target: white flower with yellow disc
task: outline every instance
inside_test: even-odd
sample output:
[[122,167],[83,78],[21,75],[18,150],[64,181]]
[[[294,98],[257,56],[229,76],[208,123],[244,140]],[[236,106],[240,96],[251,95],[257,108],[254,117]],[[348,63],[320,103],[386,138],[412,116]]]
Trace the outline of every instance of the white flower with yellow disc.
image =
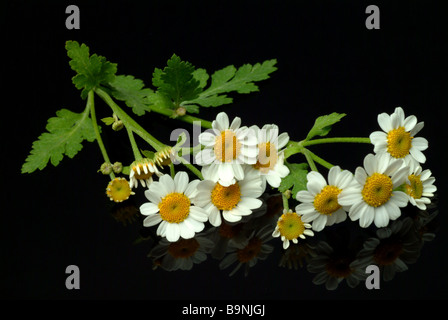
[[303,221],[300,215],[295,212],[292,212],[292,210],[287,211],[285,210],[283,214],[279,218],[277,222],[276,226],[272,234],[273,237],[281,237],[283,244],[283,248],[286,250],[289,246],[291,240],[294,244],[298,244],[298,238],[305,239],[305,236],[314,236],[313,231],[309,230],[311,227],[311,225]]
[[266,183],[275,188],[279,187],[282,178],[286,177],[289,173],[289,169],[284,164],[284,155],[281,149],[285,147],[289,141],[289,136],[286,132],[279,134],[279,129],[277,125],[271,124],[263,126],[261,129],[255,125],[249,128],[253,130],[258,141],[258,150],[257,162],[251,166],[260,173],[263,184],[263,189],[265,189]]
[[349,215],[352,221],[359,220],[360,226],[364,228],[370,226],[372,222],[378,227],[383,227],[387,226],[390,220],[395,220],[402,215],[400,208],[406,206],[408,202],[408,197],[404,192],[395,190],[404,183],[409,169],[405,166],[402,166],[402,161],[392,159],[384,153],[375,155],[369,153],[364,159],[364,167],[358,167],[355,172],[354,181],[355,182],[352,186],[345,189],[338,195],[338,201],[341,206],[350,206]]
[[390,116],[386,113],[382,113],[378,115],[378,121],[379,125],[383,131],[376,131],[370,134],[370,139],[374,146],[374,153],[384,153],[394,159],[403,159],[406,165],[422,163],[426,162],[426,156],[421,152],[428,148],[428,141],[422,137],[416,137],[417,133],[424,127],[424,123],[422,122],[417,123],[417,118],[413,115],[406,117],[402,108],[398,106]]
[[412,205],[417,206],[421,210],[426,210],[426,205],[431,203],[430,197],[433,197],[435,192],[437,191],[437,187],[434,185],[435,179],[432,175],[431,171],[428,169],[422,171],[422,167],[418,165],[415,169],[411,169],[406,179],[405,183],[405,191],[408,196],[410,201]]
[[143,222],[143,226],[150,227],[159,224],[157,231],[157,235],[167,238],[168,241],[175,242],[180,238],[189,239],[194,237],[195,233],[202,231],[204,228],[204,222],[208,220],[208,215],[205,210],[193,204],[193,198],[197,192],[196,190],[199,180],[190,181],[186,172],[178,172],[173,179],[167,174],[160,177],[159,181],[153,182],[145,192],[146,198],[150,201],[140,206],[140,210],[143,215],[147,216]]
[[200,207],[204,208],[208,212],[210,223],[215,227],[221,225],[222,221],[221,216],[221,211],[223,219],[229,222],[237,222],[241,220],[243,216],[247,216],[251,214],[253,210],[260,208],[263,203],[259,198],[263,194],[262,183],[261,179],[258,173],[245,166],[244,169],[244,179],[235,181],[234,183],[227,186],[223,186],[220,181],[214,180],[208,171],[203,170],[204,180],[199,183],[197,187],[198,192],[195,198],[195,204]]
[[307,190],[298,191],[296,199],[301,202],[295,209],[298,214],[301,215],[304,222],[312,223],[312,229],[316,231],[320,231],[326,226],[330,226],[336,223],[342,222],[346,220],[349,207],[341,205],[338,201],[338,196],[343,190],[351,185],[353,181],[353,174],[347,170],[343,170],[338,166],[334,166],[329,170],[328,177],[328,184],[323,175],[313,170],[307,174]]
[[199,143],[206,147],[195,155],[195,160],[198,165],[209,167],[207,169],[213,181],[219,181],[223,185],[231,185],[235,180],[244,180],[244,175],[243,164],[255,164],[257,160],[257,140],[252,130],[245,126],[240,128],[241,119],[236,116],[230,125],[229,119],[226,113],[220,112],[212,123],[213,130],[204,132],[199,135]]

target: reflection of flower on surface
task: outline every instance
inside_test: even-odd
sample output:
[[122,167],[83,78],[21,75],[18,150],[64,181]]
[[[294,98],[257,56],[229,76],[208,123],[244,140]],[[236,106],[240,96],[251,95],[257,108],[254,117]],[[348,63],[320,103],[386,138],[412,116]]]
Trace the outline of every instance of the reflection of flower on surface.
[[214,242],[210,239],[206,233],[202,233],[190,239],[184,239],[180,238],[177,242],[169,242],[166,238],[162,238],[158,244],[152,249],[148,255],[148,257],[152,259],[155,267],[159,266],[167,271],[184,270],[191,270],[194,264],[198,264],[206,260],[208,254],[210,253],[214,246]]
[[279,266],[297,270],[299,266],[302,268],[305,262],[309,264],[310,259],[316,255],[315,251],[315,247],[309,243],[304,241],[301,241],[296,244],[290,245],[283,253],[279,262]]
[[408,270],[408,264],[415,263],[419,256],[421,247],[421,243],[414,228],[414,223],[410,217],[407,217],[402,220],[395,221],[388,226],[377,230],[377,237],[373,237],[366,240],[363,247],[358,256],[358,262],[364,266],[374,264],[379,267],[384,280],[388,281],[394,278],[396,272],[400,272]]
[[244,273],[247,277],[250,268],[256,265],[259,260],[265,260],[274,248],[270,245],[266,243],[272,239],[272,225],[266,224],[265,226],[257,231],[253,231],[251,235],[248,237],[248,241],[245,246],[236,244],[228,245],[229,253],[219,264],[220,269],[226,269],[236,262],[237,264],[230,274],[230,276],[234,275],[244,264],[245,268]]
[[326,290],[335,290],[341,282],[345,279],[349,287],[353,288],[357,286],[366,276],[365,271],[365,266],[360,262],[356,260],[356,257],[353,253],[346,250],[336,250],[324,241],[320,241],[315,248],[315,256],[308,261],[307,270],[312,273],[318,273],[313,279],[313,283],[317,285],[325,284]]

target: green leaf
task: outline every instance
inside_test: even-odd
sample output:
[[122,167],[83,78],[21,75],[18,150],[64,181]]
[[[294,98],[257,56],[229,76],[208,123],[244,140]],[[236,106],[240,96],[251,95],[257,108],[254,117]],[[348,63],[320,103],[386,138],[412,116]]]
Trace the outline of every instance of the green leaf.
[[89,48],[84,44],[79,45],[79,43],[75,41],[67,41],[65,47],[67,51],[67,54],[71,59],[69,63],[72,69],[78,73],[71,79],[77,89],[82,89],[81,96],[84,100],[86,98],[89,91],[97,86],[101,84],[110,82],[114,79],[117,69],[117,65],[106,60],[106,58],[95,54],[90,55]]
[[314,124],[312,128],[309,132],[305,140],[308,140],[312,138],[317,135],[322,136],[324,136],[328,134],[331,129],[331,126],[336,123],[340,121],[340,119],[344,117],[347,114],[340,114],[335,112],[328,115],[321,116],[316,119]]
[[262,64],[258,63],[254,65],[246,64],[237,69],[232,65],[226,67],[213,73],[211,77],[211,83],[209,87],[199,94],[199,96],[195,99],[184,102],[186,104],[198,104],[204,107],[214,107],[230,103],[234,100],[223,93],[235,92],[240,93],[248,93],[260,90],[254,82],[264,80],[269,78],[269,74],[276,70],[276,59],[272,59],[263,62]]
[[167,65],[163,70],[156,68],[153,74],[153,85],[158,88],[157,92],[162,94],[166,97],[170,99],[175,107],[179,107],[182,101],[195,99],[202,90],[200,86],[204,78],[204,73],[201,71],[196,73],[196,76],[200,78],[198,81],[193,75],[195,68],[191,63],[182,60],[175,54],[167,61]]
[[148,97],[153,94],[153,90],[148,88],[144,88],[144,84],[142,80],[137,79],[130,75],[117,75],[109,84],[112,89],[111,94],[117,99],[125,102],[126,105],[131,108],[133,112],[137,115],[141,116],[146,112],[150,112]]
[[31,173],[37,169],[41,170],[46,167],[49,160],[54,166],[58,165],[65,155],[72,159],[82,148],[82,142],[85,140],[91,142],[95,140],[95,134],[92,122],[89,117],[89,108],[82,113],[75,113],[66,109],[62,109],[56,112],[56,117],[49,118],[46,128],[49,131],[40,135],[37,140],[33,142],[31,151],[21,169],[21,173]]
[[289,168],[290,172],[285,178],[283,178],[278,189],[280,192],[284,192],[287,190],[292,188],[291,193],[292,191],[292,196],[295,200],[297,192],[302,190],[306,190],[308,167],[307,163],[296,164],[292,164],[286,163],[286,166]]
[[102,118],[101,121],[107,125],[112,125],[115,121],[116,120],[112,117],[104,117],[106,118]]

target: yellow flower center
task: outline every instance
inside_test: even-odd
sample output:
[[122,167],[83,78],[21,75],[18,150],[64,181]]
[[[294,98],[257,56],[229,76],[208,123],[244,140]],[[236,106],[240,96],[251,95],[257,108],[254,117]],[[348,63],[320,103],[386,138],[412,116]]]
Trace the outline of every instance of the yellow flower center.
[[246,247],[237,250],[237,259],[242,263],[246,263],[257,257],[261,250],[262,243],[261,239],[257,238],[258,237],[254,237],[249,240],[249,242]]
[[211,200],[214,205],[220,210],[232,210],[238,204],[241,199],[241,195],[240,186],[236,183],[227,187],[225,187],[218,183],[217,182],[211,193]]
[[415,175],[413,174],[408,177],[410,184],[406,184],[406,190],[407,194],[416,199],[420,199],[422,197],[423,189],[423,184],[420,178],[420,175]]
[[414,138],[410,136],[410,132],[405,131],[405,127],[399,127],[388,132],[387,137],[387,150],[392,157],[397,158],[403,158],[408,155],[410,150],[412,146],[412,140]]
[[386,203],[390,198],[392,194],[393,188],[393,184],[391,178],[384,174],[375,173],[367,178],[365,184],[362,191],[362,195],[364,200],[367,204],[371,206],[376,207],[380,206]]
[[169,254],[175,258],[188,258],[194,255],[197,250],[200,246],[197,240],[193,238],[191,239],[182,239],[182,238],[178,241],[170,244],[167,250]]
[[278,160],[278,154],[274,144],[267,142],[268,143],[263,143],[258,145],[259,151],[257,163],[253,165],[254,168],[261,171],[261,172],[266,173],[273,169],[276,164]]
[[330,215],[341,208],[341,206],[338,202],[338,195],[342,190],[335,186],[328,185],[323,188],[321,192],[315,196],[314,201],[314,206],[317,211],[322,214],[326,215]]
[[232,130],[226,130],[221,132],[221,135],[216,137],[214,148],[214,152],[217,159],[223,162],[230,162],[238,157],[240,153],[241,144],[238,140],[235,134]]
[[297,239],[301,235],[302,235],[305,230],[305,226],[300,217],[297,213],[293,212],[288,212],[283,214],[280,218],[277,223],[280,234],[289,240]]
[[158,206],[160,213],[162,219],[170,223],[179,223],[183,221],[188,217],[190,210],[190,202],[189,198],[185,195],[181,193],[170,193],[162,199]]
[[121,202],[128,199],[129,197],[132,193],[132,191],[128,182],[125,178],[118,177],[109,182],[109,183],[106,189],[106,193],[108,197],[112,200],[116,202]]

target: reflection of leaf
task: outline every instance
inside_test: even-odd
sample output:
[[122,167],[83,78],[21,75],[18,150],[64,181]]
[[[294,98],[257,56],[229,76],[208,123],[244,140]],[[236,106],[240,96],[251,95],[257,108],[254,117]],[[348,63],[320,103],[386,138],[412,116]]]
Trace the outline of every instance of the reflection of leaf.
[[314,124],[312,128],[309,132],[306,138],[307,141],[317,135],[322,136],[324,136],[328,134],[331,129],[331,126],[337,122],[339,122],[341,118],[345,116],[347,114],[339,114],[334,112],[328,115],[321,116],[316,119]]
[[284,192],[292,187],[292,197],[295,199],[297,192],[302,190],[306,190],[308,167],[307,163],[295,164],[287,164],[285,165],[289,168],[290,172],[286,177],[282,179],[281,183],[278,189],[280,192]]
[[95,135],[94,128],[88,114],[89,108],[82,113],[75,113],[63,108],[56,113],[57,117],[53,117],[49,119],[46,128],[49,132],[42,133],[37,140],[32,145],[32,149],[30,153],[22,167],[22,173],[30,173],[38,169],[43,170],[49,161],[56,167],[62,159],[64,155],[73,158],[83,147],[81,143],[85,140],[91,142],[95,140]]

